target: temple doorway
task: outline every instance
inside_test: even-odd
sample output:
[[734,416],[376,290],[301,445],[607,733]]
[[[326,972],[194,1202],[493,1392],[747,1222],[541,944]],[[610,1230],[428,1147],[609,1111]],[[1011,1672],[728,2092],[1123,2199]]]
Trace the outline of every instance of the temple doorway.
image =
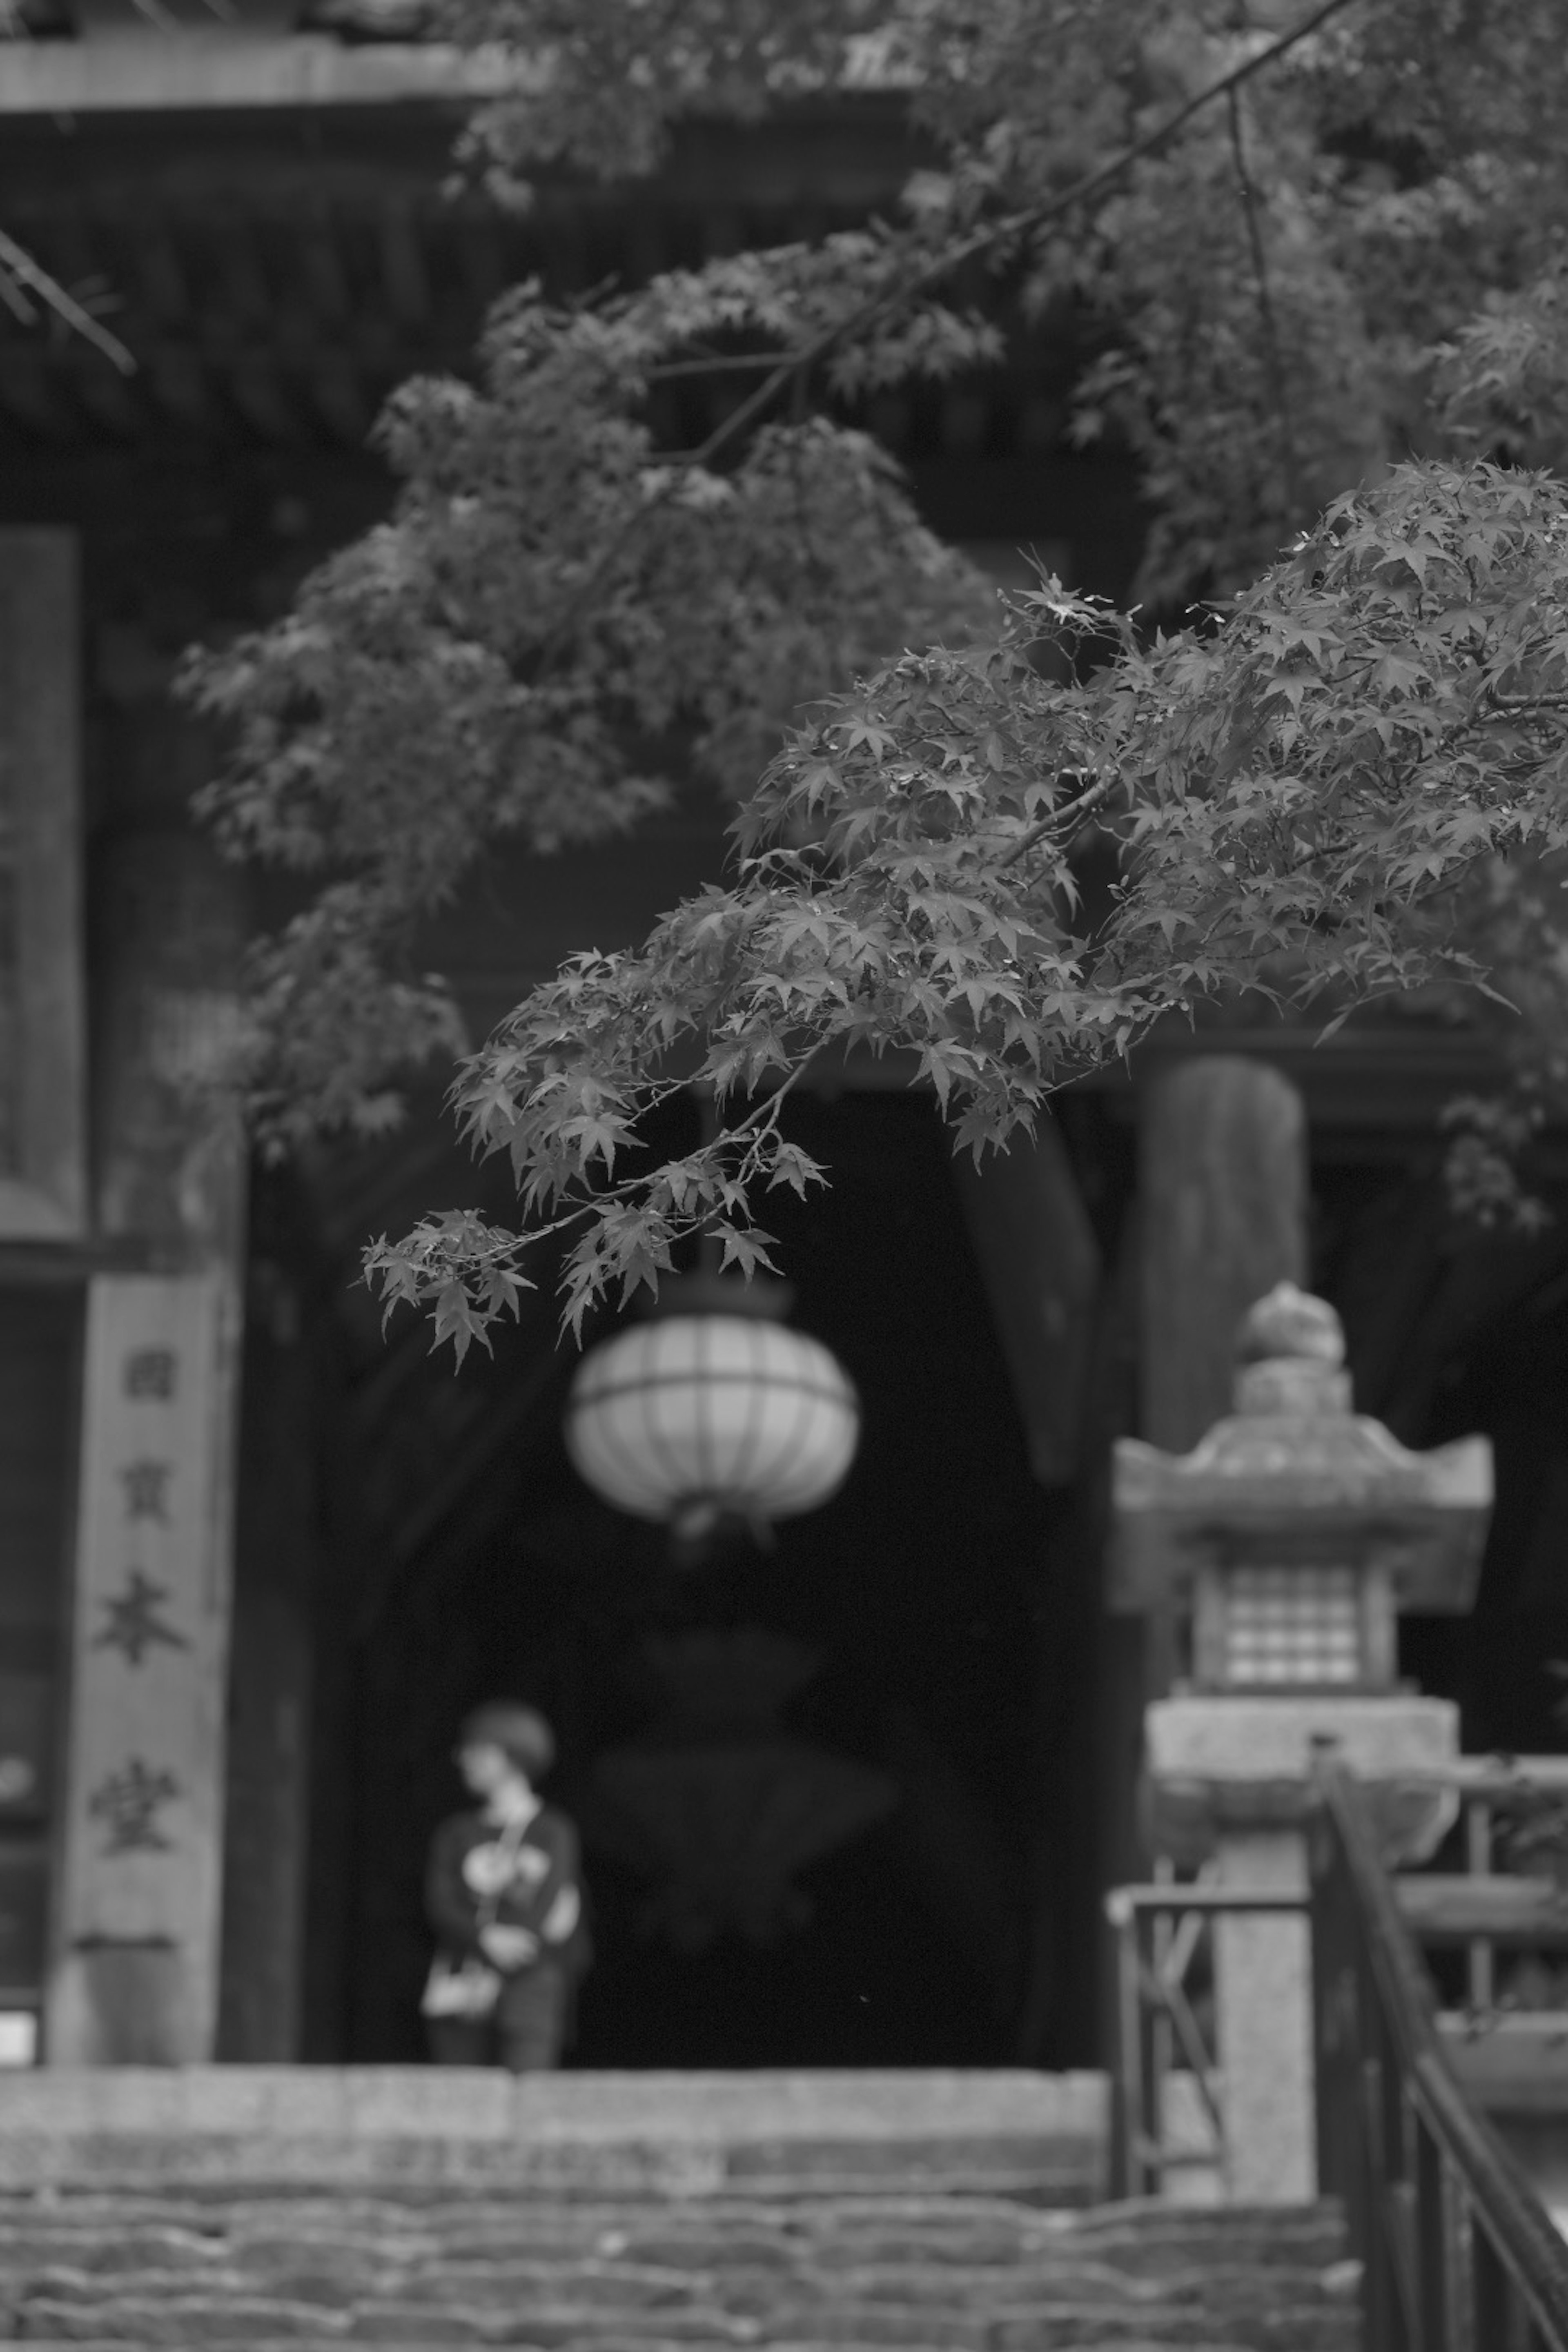
[[1097,1929],[1092,1815],[1096,1612],[1092,1549],[1075,1538],[1073,1499],[1037,1483],[954,1187],[948,1139],[928,1101],[891,1091],[805,1102],[795,1114],[799,1139],[832,1167],[830,1192],[770,1220],[796,1296],[791,1319],[834,1349],[861,1389],[862,1451],[846,1486],[824,1509],[781,1526],[772,1549],[741,1539],[694,1568],[673,1565],[663,1534],[600,1506],[574,1477],[558,1433],[570,1355],[534,1370],[527,1420],[382,1592],[354,1636],[343,1723],[353,1759],[312,1906],[316,1974],[331,1962],[340,1986],[338,2054],[384,2063],[420,2053],[417,1995],[429,1951],[419,1903],[422,1858],[433,1823],[460,1799],[449,1751],[464,1709],[499,1693],[540,1704],[556,1725],[562,1755],[552,1790],[584,1829],[599,1958],[584,1993],[574,2063],[597,2068],[1063,2064],[1088,2057]]

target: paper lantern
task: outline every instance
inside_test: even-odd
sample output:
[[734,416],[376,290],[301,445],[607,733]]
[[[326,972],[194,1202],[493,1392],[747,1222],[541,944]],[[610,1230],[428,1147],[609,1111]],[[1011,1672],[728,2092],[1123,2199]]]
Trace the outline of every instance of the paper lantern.
[[590,1352],[574,1376],[566,1406],[565,1440],[574,1468],[603,1499],[631,1515],[668,1523],[681,1540],[700,1539],[728,1516],[764,1523],[808,1511],[830,1498],[849,1469],[858,1438],[859,1405],[854,1384],[826,1346],[772,1319],[775,1309],[750,1300],[743,1311],[662,1311],[658,1318],[621,1332]]

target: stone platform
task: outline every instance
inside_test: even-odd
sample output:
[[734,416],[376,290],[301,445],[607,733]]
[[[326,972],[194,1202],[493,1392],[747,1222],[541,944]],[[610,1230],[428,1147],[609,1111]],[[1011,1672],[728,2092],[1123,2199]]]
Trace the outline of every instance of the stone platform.
[[557,2197],[619,2195],[830,2194],[837,2183],[888,2177],[934,2193],[1022,2197],[1040,2205],[1086,2204],[1105,2194],[1110,2101],[1104,2075],[1004,2071],[588,2073],[516,2078],[490,2070],[251,2066],[18,2072],[0,2078],[0,2188],[182,2183],[279,2187],[328,2175],[343,2185],[527,2189]]

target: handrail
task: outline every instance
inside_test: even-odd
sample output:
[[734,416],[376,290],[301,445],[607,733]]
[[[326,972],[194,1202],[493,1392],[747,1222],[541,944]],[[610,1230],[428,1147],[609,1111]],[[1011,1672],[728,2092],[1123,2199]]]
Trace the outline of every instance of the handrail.
[[1568,2352],[1568,2251],[1527,2179],[1491,2125],[1468,2103],[1436,2028],[1434,1999],[1384,1869],[1361,1788],[1343,1764],[1321,1755],[1312,1765],[1318,1806],[1310,1835],[1321,2187],[1344,2200],[1353,2243],[1363,2262],[1367,2352]]
[[[1216,2055],[1205,2039],[1185,1982],[1207,1930],[1224,1917],[1300,1914],[1306,1909],[1305,1893],[1280,1889],[1250,1889],[1219,1883],[1170,1881],[1110,1888],[1104,1897],[1105,1916],[1112,1931],[1115,1980],[1115,2061],[1112,2072],[1110,2185],[1114,2198],[1165,2195],[1175,2170],[1200,2168],[1223,2179],[1227,2163],[1227,2133]],[[1173,2061],[1178,2055],[1197,2103],[1188,2108],[1188,2123],[1207,2122],[1207,2143],[1174,2143],[1164,2129],[1166,2104],[1173,2084]]]

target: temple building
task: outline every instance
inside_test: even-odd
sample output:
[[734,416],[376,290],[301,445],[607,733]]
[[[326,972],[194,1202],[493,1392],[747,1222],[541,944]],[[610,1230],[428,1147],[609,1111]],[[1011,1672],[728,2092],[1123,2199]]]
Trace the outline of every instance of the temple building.
[[[953,1161],[934,1103],[892,1065],[847,1066],[800,1100],[793,1132],[832,1167],[831,1192],[777,1221],[795,1327],[828,1346],[859,1392],[859,1454],[823,1507],[683,1564],[658,1529],[596,1499],[567,1458],[562,1412],[575,1364],[546,1294],[457,1374],[410,1315],[384,1329],[359,1253],[433,1207],[511,1208],[501,1173],[469,1162],[433,1093],[388,1140],[261,1167],[204,1084],[230,1035],[244,940],[277,913],[268,882],[222,865],[187,806],[221,751],[168,690],[182,649],[278,614],[307,567],[385,510],[391,483],[367,436],[384,396],[410,373],[466,367],[488,302],[529,271],[563,291],[858,221],[891,202],[917,152],[897,93],[871,89],[801,103],[762,126],[690,125],[648,186],[549,183],[526,218],[447,186],[453,141],[486,70],[345,1],[297,18],[287,0],[144,16],[116,0],[47,0],[0,52],[0,225],[135,355],[132,373],[81,335],[0,309],[0,2058],[16,2063],[405,2061],[420,2054],[424,1849],[458,1792],[450,1749],[464,1710],[499,1694],[536,1702],[560,1736],[556,1791],[584,1830],[597,1948],[573,2063],[587,2067],[1081,2065],[1101,2053],[1102,1888],[1137,1871],[1134,1780],[1142,1704],[1184,1670],[1167,1638],[1106,1607],[1106,1482],[1115,1436],[1187,1449],[1226,1407],[1237,1318],[1281,1277],[1310,1284],[1343,1318],[1358,1402],[1413,1447],[1481,1431],[1497,1449],[1497,1505],[1474,1617],[1403,1623],[1403,1671],[1462,1705],[1468,1746],[1552,1749],[1568,1640],[1568,1216],[1528,1238],[1457,1224],[1440,1185],[1442,1106],[1488,1083],[1485,1046],[1417,1007],[1373,1008],[1327,1039],[1230,1007],[1069,1091],[1041,1137],[974,1171]],[[929,524],[1008,580],[1031,547],[1086,590],[1125,592],[1143,525],[1127,462],[1065,441],[1072,354],[1041,335],[987,376],[879,397],[866,420],[904,462]],[[726,808],[698,793],[622,844],[542,859],[498,856],[425,945],[478,1036],[571,951],[633,943],[658,913],[722,870]],[[1546,1137],[1541,1182],[1568,1208],[1563,1139]]]

